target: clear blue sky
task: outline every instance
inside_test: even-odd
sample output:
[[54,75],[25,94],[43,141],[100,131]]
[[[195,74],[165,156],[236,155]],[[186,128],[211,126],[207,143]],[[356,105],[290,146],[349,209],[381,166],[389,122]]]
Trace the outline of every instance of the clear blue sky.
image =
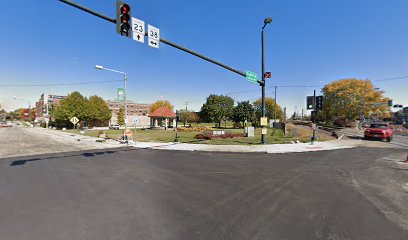
[[[260,74],[261,60],[260,31],[265,17],[272,16],[274,21],[265,30],[266,69],[272,72],[272,79],[268,80],[268,95],[272,94],[274,85],[308,85],[319,86],[343,78],[353,77],[377,80],[408,75],[408,0],[344,0],[340,1],[330,0],[269,0],[247,1],[242,0],[172,1],[143,1],[129,0],[133,15],[160,29],[163,38],[192,49],[243,71],[250,70]],[[129,76],[128,98],[137,102],[148,103],[159,99],[162,94],[180,109],[187,100],[190,109],[199,110],[209,93],[228,94],[238,100],[260,98],[260,86],[246,81],[243,77],[164,44],[157,50],[117,35],[115,31],[115,25],[57,1],[26,1],[0,1],[0,84],[43,84],[120,80],[120,75],[93,69],[96,64],[128,72]],[[91,85],[32,87],[10,87],[0,86],[0,101],[6,109],[27,106],[27,100],[36,101],[42,92],[64,95],[76,89],[87,96],[97,94],[106,99],[115,99],[116,89],[122,85],[117,82]],[[292,112],[296,105],[300,110],[305,104],[305,96],[312,94],[314,88],[278,88],[278,102]],[[375,83],[396,103],[408,104],[408,77],[398,80]],[[75,0],[80,3],[114,18],[115,12],[115,1]]]

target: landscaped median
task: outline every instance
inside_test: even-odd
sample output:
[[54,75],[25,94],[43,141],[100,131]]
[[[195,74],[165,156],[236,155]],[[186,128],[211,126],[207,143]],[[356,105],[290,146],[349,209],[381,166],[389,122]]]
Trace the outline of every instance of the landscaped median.
[[[243,129],[229,128],[214,129],[209,127],[193,127],[191,128],[179,128],[178,133],[178,141],[181,143],[218,145],[255,145],[260,143],[261,133],[261,129],[259,128],[255,129],[255,137],[243,137],[244,131]],[[268,129],[267,140],[268,144],[289,144],[297,140],[301,142],[310,142],[311,131],[307,129],[297,128],[297,137],[293,135],[293,125],[288,124],[286,136],[280,130]],[[150,142],[165,143],[174,142],[176,136],[176,132],[174,129],[162,130],[152,130],[148,129],[144,130],[138,129],[131,129],[133,132],[133,139],[137,142]],[[86,130],[83,135],[97,137],[101,134],[106,134],[106,137],[112,139],[119,139],[123,133],[123,130]],[[209,132],[214,131],[224,131],[224,134],[217,136],[211,136]],[[333,138],[327,135],[321,135],[319,140],[321,141],[332,140]],[[79,130],[68,130],[67,132],[79,134]]]

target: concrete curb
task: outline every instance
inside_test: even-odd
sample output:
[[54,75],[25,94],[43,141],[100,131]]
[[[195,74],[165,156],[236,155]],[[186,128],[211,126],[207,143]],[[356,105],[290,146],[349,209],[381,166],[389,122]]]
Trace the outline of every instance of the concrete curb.
[[195,144],[173,143],[145,142],[136,142],[130,145],[136,148],[145,149],[171,150],[188,151],[195,151],[218,152],[225,152],[248,153],[280,153],[303,152],[309,152],[352,148],[355,146],[341,144],[335,141],[321,142],[316,142],[313,146],[309,143],[293,144],[281,144],[259,145],[217,145]]

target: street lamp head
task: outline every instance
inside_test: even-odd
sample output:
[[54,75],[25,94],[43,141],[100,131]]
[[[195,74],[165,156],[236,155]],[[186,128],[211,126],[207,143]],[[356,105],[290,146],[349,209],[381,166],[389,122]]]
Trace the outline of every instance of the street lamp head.
[[99,70],[103,70],[105,68],[103,66],[99,65],[95,65],[95,68]]
[[265,25],[271,23],[272,21],[272,17],[267,17],[266,19],[265,17],[264,23]]

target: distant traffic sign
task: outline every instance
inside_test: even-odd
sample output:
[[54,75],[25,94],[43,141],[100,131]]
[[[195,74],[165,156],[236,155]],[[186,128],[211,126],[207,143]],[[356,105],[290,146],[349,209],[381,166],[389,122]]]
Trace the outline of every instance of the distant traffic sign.
[[75,117],[74,117],[70,119],[70,122],[74,124],[74,125],[78,123],[79,121],[79,119]]
[[139,42],[144,43],[145,35],[145,22],[139,19],[132,17],[132,26],[133,38],[134,40]]
[[148,25],[148,45],[151,47],[155,48],[159,48],[160,36],[160,30],[154,26]]
[[246,71],[246,80],[248,80],[250,82],[256,83],[258,81],[257,74],[250,71]]

